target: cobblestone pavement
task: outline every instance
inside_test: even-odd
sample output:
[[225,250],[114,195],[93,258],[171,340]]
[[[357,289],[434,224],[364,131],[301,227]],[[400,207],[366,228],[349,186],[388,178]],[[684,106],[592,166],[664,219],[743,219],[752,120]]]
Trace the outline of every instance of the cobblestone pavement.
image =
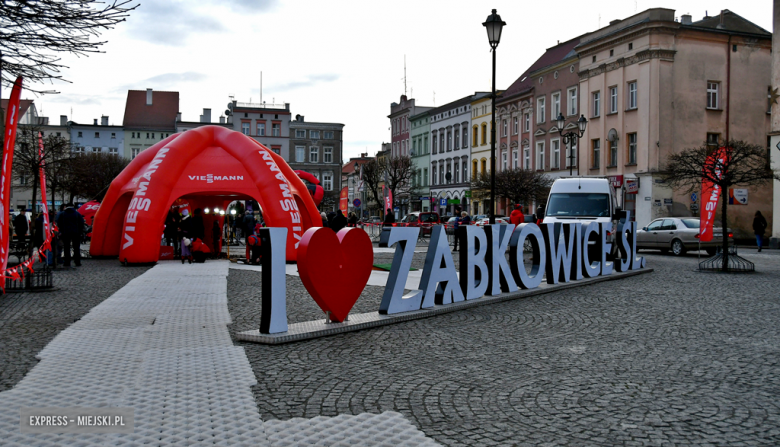
[[23,293],[11,293],[0,296],[0,381],[0,391],[8,390],[18,383],[39,361],[34,357],[61,331],[80,318],[131,280],[145,272],[148,267],[124,267],[116,260],[105,260],[83,259],[81,267],[68,270],[58,269],[53,272],[53,283],[59,290],[51,292]]
[[[780,445],[780,293],[780,257],[775,252],[740,254],[757,264],[757,274],[727,275],[695,272],[696,255],[679,258],[644,253],[654,273],[363,331],[279,346],[237,343],[244,347],[260,384],[253,390],[263,419],[276,419],[399,411],[431,438],[448,446],[483,445]],[[259,272],[230,270],[228,292],[234,332],[257,328],[259,311]],[[291,322],[320,317],[321,313],[296,279],[288,282],[288,306]],[[376,311],[379,291],[371,287],[358,302],[355,312]],[[415,254],[417,266],[424,254]]]

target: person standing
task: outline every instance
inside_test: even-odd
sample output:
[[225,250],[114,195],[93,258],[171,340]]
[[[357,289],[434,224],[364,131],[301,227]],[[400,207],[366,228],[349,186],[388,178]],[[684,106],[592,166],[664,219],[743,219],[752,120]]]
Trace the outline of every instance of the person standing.
[[75,210],[72,204],[68,204],[67,208],[58,216],[57,223],[64,246],[64,259],[63,266],[70,267],[72,256],[76,267],[81,266],[81,262],[80,243],[83,229],[85,224],[83,216]]
[[350,215],[348,222],[348,225],[351,227],[357,227],[358,219],[355,213],[353,211]]
[[330,224],[330,228],[336,233],[343,228],[347,226],[347,219],[343,214],[341,210],[337,210],[335,216],[332,220]]
[[18,242],[24,242],[26,236],[28,232],[29,226],[25,211],[21,209],[19,213],[14,217],[13,222],[14,229],[16,233]]
[[756,211],[752,226],[756,237],[758,248],[758,252],[762,252],[762,248],[763,236],[765,231],[767,227],[767,221],[763,216],[760,211]]
[[458,241],[461,234],[466,231],[466,227],[471,224],[470,215],[465,211],[461,211],[461,217],[456,221],[457,227],[455,241],[455,250],[458,250]]
[[174,247],[174,258],[179,254],[179,237],[178,233],[179,227],[179,215],[175,210],[171,209],[166,218],[164,233],[166,241],[166,245]]
[[524,216],[522,207],[520,204],[516,204],[513,211],[510,214],[510,222],[515,226],[520,225],[518,224],[524,223]]
[[197,238],[204,242],[205,234],[205,227],[201,208],[197,208],[194,212],[192,219],[192,237],[193,239]]
[[536,214],[536,221],[537,225],[541,224],[543,222],[544,216],[544,208],[541,204],[537,207]]
[[385,217],[384,222],[384,226],[393,226],[393,225],[396,221],[395,222],[395,217],[393,212],[392,209],[388,208]]

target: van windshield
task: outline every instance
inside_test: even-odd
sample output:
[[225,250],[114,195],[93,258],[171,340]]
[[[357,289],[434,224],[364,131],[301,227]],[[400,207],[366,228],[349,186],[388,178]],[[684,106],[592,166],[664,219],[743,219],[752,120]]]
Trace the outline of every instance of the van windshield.
[[600,193],[551,193],[545,215],[553,217],[611,217],[609,195]]

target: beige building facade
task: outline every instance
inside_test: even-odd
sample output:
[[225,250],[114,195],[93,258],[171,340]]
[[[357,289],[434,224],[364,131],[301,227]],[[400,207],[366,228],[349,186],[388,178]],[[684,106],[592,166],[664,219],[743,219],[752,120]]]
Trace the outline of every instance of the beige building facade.
[[[663,183],[662,176],[665,161],[669,154],[705,144],[717,145],[728,139],[742,140],[755,144],[766,144],[770,121],[766,90],[770,84],[771,34],[730,11],[695,21],[685,14],[676,22],[674,10],[658,8],[648,10],[584,36],[576,49],[579,54],[580,109],[589,121],[579,148],[580,162],[584,172],[594,176],[613,176],[625,209],[632,210],[640,227],[661,216],[699,216],[700,190],[695,197],[689,191],[674,191]],[[750,237],[753,213],[760,209],[770,222],[772,197],[770,188],[751,188],[747,205],[730,207],[729,223],[738,237]],[[638,184],[638,193],[630,193],[627,183]]]

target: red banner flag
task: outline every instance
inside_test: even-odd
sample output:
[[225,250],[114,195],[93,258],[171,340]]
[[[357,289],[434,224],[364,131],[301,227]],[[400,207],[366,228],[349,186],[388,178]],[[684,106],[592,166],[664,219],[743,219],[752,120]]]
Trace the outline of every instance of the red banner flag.
[[341,210],[343,215],[346,216],[348,215],[348,204],[349,200],[348,195],[348,187],[343,187],[340,193],[339,209]]
[[[44,149],[42,137],[42,132],[39,132],[38,138],[39,146],[40,174],[40,182],[43,218],[44,226],[44,247],[51,237],[51,232],[49,218],[49,213],[46,194],[46,179],[45,172]],[[44,248],[39,248],[39,253],[42,249]]]
[[0,271],[5,272],[8,260],[10,239],[9,230],[10,196],[11,174],[17,126],[19,118],[19,108],[22,84],[22,78],[18,77],[13,86],[6,112],[3,152],[2,173],[0,176]]
[[[710,242],[713,237],[713,233],[714,219],[718,201],[721,194],[721,189],[719,185],[715,184],[711,181],[705,175],[702,180],[702,203],[704,207],[700,217],[700,225],[699,240],[702,242]],[[726,147],[721,147],[708,156],[705,162],[704,173],[714,173],[714,177],[718,179],[722,178],[723,170],[726,165],[728,156],[728,151]]]

